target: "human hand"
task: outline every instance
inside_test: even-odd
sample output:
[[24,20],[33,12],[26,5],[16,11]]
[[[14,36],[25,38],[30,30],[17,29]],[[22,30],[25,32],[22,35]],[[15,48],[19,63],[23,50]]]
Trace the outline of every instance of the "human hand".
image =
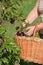
[[35,27],[36,26],[32,26],[27,28],[26,27],[26,31],[25,34],[29,36],[31,36],[33,34]]

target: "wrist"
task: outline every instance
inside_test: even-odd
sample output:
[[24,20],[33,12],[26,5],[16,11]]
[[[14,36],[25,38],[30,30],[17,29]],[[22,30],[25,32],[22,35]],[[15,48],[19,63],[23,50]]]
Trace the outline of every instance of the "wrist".
[[23,28],[24,26],[25,28],[28,23],[28,21],[26,19],[22,24]]
[[24,21],[22,24],[22,27],[26,27],[26,23]]
[[25,20],[26,25],[28,22],[29,24],[28,20]]

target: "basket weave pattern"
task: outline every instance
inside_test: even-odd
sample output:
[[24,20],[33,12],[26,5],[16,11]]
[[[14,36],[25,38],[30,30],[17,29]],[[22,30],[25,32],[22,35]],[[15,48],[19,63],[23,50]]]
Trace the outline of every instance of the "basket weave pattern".
[[33,39],[28,37],[29,38],[25,37],[21,37],[17,36],[16,35],[15,40],[18,46],[19,45],[21,47],[20,56],[21,59],[27,60],[31,62],[40,63],[38,64],[43,64],[43,40],[42,39],[34,38],[34,41]]

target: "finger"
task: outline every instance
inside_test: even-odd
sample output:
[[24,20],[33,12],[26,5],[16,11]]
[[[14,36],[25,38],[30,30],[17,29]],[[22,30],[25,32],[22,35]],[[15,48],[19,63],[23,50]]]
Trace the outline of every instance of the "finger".
[[31,29],[32,27],[33,29],[33,26],[29,26],[31,27],[26,28],[26,31]]
[[29,31],[24,34],[31,36],[32,34],[33,33]]
[[28,31],[25,32],[25,34],[30,36],[31,34],[32,36],[33,32],[35,26],[31,26],[29,30],[28,28]]
[[33,29],[32,28],[26,32],[25,33],[25,34],[30,36],[31,35],[33,34]]
[[31,36],[32,34],[25,33],[26,36]]

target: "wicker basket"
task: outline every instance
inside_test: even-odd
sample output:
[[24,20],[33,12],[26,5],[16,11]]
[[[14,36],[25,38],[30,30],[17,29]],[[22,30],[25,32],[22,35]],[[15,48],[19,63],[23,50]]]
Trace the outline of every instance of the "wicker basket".
[[32,38],[23,36],[22,37],[18,36],[15,36],[15,40],[18,46],[19,45],[21,47],[20,56],[21,59],[27,60],[31,62],[40,63],[38,64],[43,64],[43,39],[42,39],[35,37],[30,37]]

